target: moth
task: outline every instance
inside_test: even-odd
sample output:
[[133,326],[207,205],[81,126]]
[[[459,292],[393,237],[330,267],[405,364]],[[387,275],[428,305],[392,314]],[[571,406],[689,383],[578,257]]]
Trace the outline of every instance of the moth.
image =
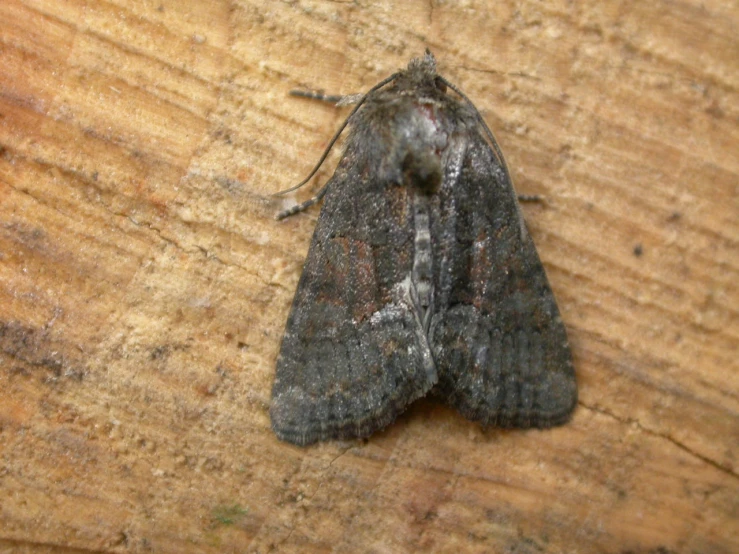
[[270,412],[273,430],[280,439],[300,446],[318,441],[366,437],[394,421],[413,401],[430,393],[459,411],[464,417],[487,426],[526,428],[555,426],[567,421],[577,402],[577,387],[566,332],[543,267],[523,219],[504,157],[493,135],[474,105],[458,88],[437,73],[435,57],[427,50],[424,56],[411,60],[406,70],[392,74],[363,95],[306,181],[315,173],[345,126],[350,125],[344,153],[334,174],[316,197],[277,217],[292,215],[323,198],[323,204],[286,326],[277,362]]

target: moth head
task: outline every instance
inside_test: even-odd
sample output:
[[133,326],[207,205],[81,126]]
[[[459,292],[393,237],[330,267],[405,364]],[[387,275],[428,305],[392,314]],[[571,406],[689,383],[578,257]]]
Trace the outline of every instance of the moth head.
[[435,58],[428,48],[427,48],[424,55],[422,57],[414,58],[409,62],[407,69],[408,73],[422,73],[431,76],[436,76],[436,62]]
[[415,58],[410,61],[406,71],[400,72],[395,79],[395,89],[411,91],[415,94],[426,96],[430,98],[438,98],[446,95],[447,87],[446,82],[442,77],[437,74],[437,70],[436,61],[432,53],[427,49],[425,53],[422,57]]

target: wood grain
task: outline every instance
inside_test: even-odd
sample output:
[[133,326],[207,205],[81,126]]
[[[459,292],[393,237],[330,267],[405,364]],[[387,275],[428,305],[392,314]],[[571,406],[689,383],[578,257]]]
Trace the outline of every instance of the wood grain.
[[[739,439],[739,201],[739,11],[732,2],[386,2],[114,2],[6,0],[0,6],[0,549],[4,552],[408,552],[725,553],[738,551]],[[549,431],[488,431],[429,401],[419,401],[391,427],[363,442],[329,443],[303,450],[278,442],[269,429],[268,404],[279,340],[318,210],[277,223],[272,217],[281,204],[270,196],[305,176],[347,112],[286,95],[295,86],[344,93],[364,91],[429,46],[446,76],[468,94],[497,134],[520,192],[545,195],[547,203],[523,208],[557,296],[575,353],[581,402],[570,425]],[[316,183],[330,175],[334,153]]]

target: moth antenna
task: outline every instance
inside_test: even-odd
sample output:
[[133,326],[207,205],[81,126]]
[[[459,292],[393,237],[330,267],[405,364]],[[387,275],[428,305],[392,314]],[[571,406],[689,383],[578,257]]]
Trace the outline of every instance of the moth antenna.
[[288,93],[292,96],[314,100],[332,104],[337,107],[341,107],[356,104],[365,94],[333,95],[328,95],[321,91],[317,92],[313,91],[299,90],[292,90]]
[[325,185],[316,195],[304,202],[291,207],[278,213],[274,218],[278,221],[290,216],[298,213],[304,210],[317,203],[322,199],[325,194],[327,190]]
[[543,202],[545,198],[541,195],[534,195],[518,194],[517,197],[520,202]]
[[513,183],[506,161],[495,137],[493,133],[484,120],[472,101],[458,88],[442,76],[437,77],[448,87],[461,97],[472,109],[478,122],[483,128],[490,142],[494,152],[499,162],[510,182]]
[[292,90],[288,93],[292,96],[314,100],[328,103],[335,104],[339,103],[344,97],[343,95],[328,95],[323,92],[319,92],[299,90]]
[[[494,153],[498,160],[510,184],[513,188],[513,180],[502,152],[493,133],[484,120],[474,104],[465,94],[454,85],[444,78],[440,76],[437,77],[448,87],[459,95],[472,109],[478,122],[483,128],[488,138]],[[519,218],[519,226],[522,239],[526,237],[528,233],[520,206],[516,203],[516,208]],[[530,201],[534,199],[531,197],[517,195],[519,199]]]
[[[285,190],[275,193],[274,196],[280,196],[296,190],[304,185],[316,174],[320,167],[327,157],[331,149],[353,116],[372,93],[381,88],[399,76],[401,72],[396,72],[374,86],[366,93],[362,96],[333,137],[325,150],[316,165],[306,178],[296,185]],[[325,186],[316,196],[323,197]]]

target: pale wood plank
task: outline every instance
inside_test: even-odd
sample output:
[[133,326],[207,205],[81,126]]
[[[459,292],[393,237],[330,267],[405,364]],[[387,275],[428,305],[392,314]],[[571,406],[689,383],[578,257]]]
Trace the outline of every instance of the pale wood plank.
[[[731,2],[499,2],[360,4],[345,2],[62,2],[9,0],[0,4],[0,546],[4,551],[309,552],[730,552],[739,550],[737,512],[739,240],[737,189],[739,14]],[[270,194],[297,182],[311,167],[346,112],[286,96],[291,87],[308,87],[343,93],[363,91],[428,47],[434,51],[445,74],[474,100],[503,145],[519,191],[546,195],[547,204],[523,207],[571,335],[582,396],[571,424],[547,432],[484,431],[445,408],[422,400],[395,424],[367,441],[299,449],[278,442],[269,430],[268,405],[277,347],[318,210],[277,224]]]

